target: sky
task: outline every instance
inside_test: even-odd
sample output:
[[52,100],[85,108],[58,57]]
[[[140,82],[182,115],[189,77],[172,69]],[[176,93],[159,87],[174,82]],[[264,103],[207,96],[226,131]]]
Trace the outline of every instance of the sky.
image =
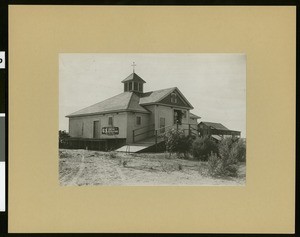
[[71,54],[67,54],[59,54],[59,129],[68,131],[68,120],[65,116],[76,111],[114,96],[123,92],[123,85],[122,80],[132,73],[133,69],[132,65],[134,61],[136,63],[135,72],[147,82],[144,85],[144,92],[173,87],[177,87],[194,107],[191,112],[201,117],[198,121],[216,122],[221,123],[229,129],[241,131],[241,137],[246,137],[246,54]]

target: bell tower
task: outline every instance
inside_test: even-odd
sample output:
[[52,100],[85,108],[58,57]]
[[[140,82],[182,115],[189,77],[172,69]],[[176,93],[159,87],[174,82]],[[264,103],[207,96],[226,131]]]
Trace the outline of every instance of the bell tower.
[[146,83],[144,80],[135,73],[135,69],[134,67],[137,65],[133,62],[132,66],[133,66],[133,73],[131,74],[121,82],[124,84],[124,92],[132,92],[143,93],[143,84]]

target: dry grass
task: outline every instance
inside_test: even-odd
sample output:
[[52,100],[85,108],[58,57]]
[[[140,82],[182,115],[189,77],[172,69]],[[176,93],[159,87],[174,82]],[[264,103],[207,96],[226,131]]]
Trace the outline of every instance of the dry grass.
[[239,173],[237,178],[226,178],[221,179],[209,177],[206,173],[206,162],[178,159],[174,157],[169,158],[167,154],[161,153],[157,154],[134,154],[116,153],[112,154],[107,152],[101,152],[81,150],[59,150],[59,176],[61,185],[137,185],[141,186],[148,185],[206,185],[245,185],[246,173],[244,162],[240,164]]

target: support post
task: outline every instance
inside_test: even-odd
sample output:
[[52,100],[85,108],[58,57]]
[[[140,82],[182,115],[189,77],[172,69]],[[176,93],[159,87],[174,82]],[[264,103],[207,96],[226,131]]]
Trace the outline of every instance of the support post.
[[155,149],[157,153],[157,136],[158,132],[159,131],[155,130]]
[[133,131],[133,139],[132,139],[134,144],[135,140],[135,131],[133,129],[132,133]]
[[188,133],[190,137],[191,135],[191,124],[188,124],[188,128],[189,130]]

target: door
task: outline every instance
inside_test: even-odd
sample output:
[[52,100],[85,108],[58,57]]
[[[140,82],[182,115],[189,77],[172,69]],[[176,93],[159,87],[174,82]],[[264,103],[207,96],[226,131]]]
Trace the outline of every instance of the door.
[[174,124],[176,124],[181,125],[182,123],[183,112],[180,110],[178,110],[174,109]]
[[93,124],[93,138],[100,138],[100,130],[99,121],[94,121]]
[[164,133],[165,131],[165,118],[164,117],[160,117],[160,122],[159,126],[160,130],[160,133]]

